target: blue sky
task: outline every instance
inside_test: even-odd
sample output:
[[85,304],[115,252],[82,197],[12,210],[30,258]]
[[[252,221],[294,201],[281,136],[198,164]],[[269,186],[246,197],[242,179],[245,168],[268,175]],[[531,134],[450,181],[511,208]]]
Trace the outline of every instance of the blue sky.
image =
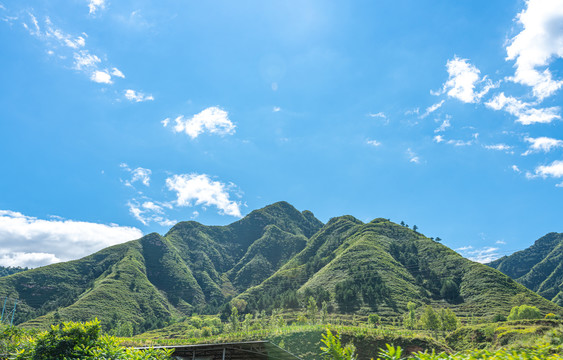
[[545,233],[562,230],[563,170],[563,128],[561,121],[563,70],[563,1],[319,1],[164,1],[58,0],[42,1],[0,0],[1,79],[0,84],[0,190],[0,264],[36,266],[81,257],[98,249],[155,231],[163,234],[177,221],[194,220],[207,224],[228,224],[256,209],[283,199],[323,220],[349,213],[366,222],[379,216],[417,226],[427,236],[443,238],[445,244],[480,262],[523,249]]

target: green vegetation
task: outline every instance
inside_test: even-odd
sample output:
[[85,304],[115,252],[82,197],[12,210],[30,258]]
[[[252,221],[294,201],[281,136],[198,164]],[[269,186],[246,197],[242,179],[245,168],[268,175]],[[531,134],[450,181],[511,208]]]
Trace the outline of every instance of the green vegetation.
[[159,349],[137,350],[120,346],[117,339],[106,335],[101,337],[101,327],[98,320],[84,323],[65,322],[57,325],[53,325],[49,331],[38,333],[27,332],[20,330],[14,331],[12,327],[3,329],[2,340],[2,346],[0,350],[4,354],[9,354],[11,359],[24,360],[84,359],[141,360],[160,360],[169,359],[172,351]]
[[0,277],[8,276],[13,274],[27,270],[30,270],[26,267],[18,267],[20,266],[15,267],[7,266],[9,267],[0,266]]
[[515,253],[509,256],[505,256],[488,264],[490,266],[499,270],[535,292],[549,300],[551,300],[559,305],[563,305],[563,233],[550,233],[536,241],[533,245],[526,249]]
[[[180,344],[206,342],[269,339],[308,359],[318,359],[322,336],[327,326],[346,343],[354,343],[357,357],[375,356],[374,347],[385,348],[386,343],[401,346],[405,354],[434,349],[440,351],[488,347],[466,334],[483,334],[489,344],[511,344],[521,337],[519,331],[540,336],[533,328],[500,330],[507,320],[546,317],[556,319],[563,315],[563,309],[538,295],[491,267],[469,261],[447,247],[418,232],[380,217],[366,224],[350,215],[334,218],[324,225],[309,212],[300,212],[287,203],[281,202],[253,212],[241,220],[226,226],[206,226],[192,221],[178,223],[165,236],[150,234],[140,239],[108,248],[82,259],[17,273],[0,279],[0,296],[19,299],[15,320],[22,328],[45,329],[62,322],[100,320],[98,325],[105,334],[122,338],[126,344]],[[324,339],[336,346],[336,337]],[[492,321],[484,329],[479,323]],[[14,333],[5,339],[15,339],[18,335]]]

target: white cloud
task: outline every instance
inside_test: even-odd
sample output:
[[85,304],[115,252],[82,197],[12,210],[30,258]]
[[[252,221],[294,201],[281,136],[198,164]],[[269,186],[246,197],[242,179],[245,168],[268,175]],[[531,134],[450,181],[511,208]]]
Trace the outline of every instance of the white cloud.
[[[71,35],[58,28],[54,25],[49,17],[46,17],[42,25],[38,19],[30,12],[28,12],[29,20],[20,19],[23,25],[31,35],[37,38],[43,42],[47,48],[47,53],[52,56],[56,54],[58,59],[64,60],[71,57],[73,60],[72,68],[81,72],[87,75],[89,79],[97,83],[108,84],[113,84],[112,76],[124,78],[124,74],[117,67],[111,67],[111,70],[101,67],[102,61],[99,56],[90,53],[86,46],[86,39],[88,36],[85,32],[78,36]],[[105,1],[95,0],[91,3],[99,4],[95,6],[103,6]]]
[[553,94],[563,85],[563,81],[553,79],[551,71],[546,67],[557,58],[563,58],[563,28],[561,24],[563,20],[563,0],[527,0],[527,7],[517,17],[519,23],[523,26],[523,30],[513,38],[510,44],[506,49],[507,53],[507,60],[516,60],[515,65],[516,69],[514,77],[510,78],[512,81],[532,87],[534,95],[540,100]]
[[484,105],[494,110],[503,110],[517,117],[516,121],[524,125],[528,125],[538,123],[549,123],[557,119],[561,119],[561,117],[558,113],[560,109],[559,107],[539,108],[532,108],[532,104],[524,102],[510,96],[505,96],[503,92],[495,96]]
[[408,157],[410,162],[417,164],[421,163],[420,162],[420,159],[418,155],[415,153],[409,148],[408,148],[406,152],[406,153]]
[[381,142],[380,142],[376,140],[368,140],[365,142],[369,145],[376,147],[381,145]]
[[432,105],[426,109],[425,113],[420,116],[421,120],[437,110],[444,104],[445,100],[441,100],[441,101],[437,103]]
[[[469,63],[467,59],[462,59],[454,55],[454,59],[448,60],[446,66],[449,77],[440,92],[433,94],[438,95],[446,92],[449,97],[453,97],[466,103],[477,103],[489,90],[498,86],[498,84],[493,84],[491,80],[486,77],[480,78],[480,70],[473,65]],[[481,86],[480,91],[476,91],[477,84]]]
[[449,115],[448,117],[447,115],[446,118],[439,127],[434,130],[435,133],[442,132],[444,131],[451,126],[450,119]]
[[122,78],[125,78],[125,76],[120,70],[115,67],[112,70],[111,74],[114,76]]
[[563,161],[556,160],[549,165],[542,165],[535,168],[535,174],[527,173],[527,177],[531,178],[536,177],[548,178],[547,177],[559,178],[563,177]]
[[126,91],[125,89],[125,96],[128,100],[136,102],[152,101],[154,98],[151,94],[147,95],[145,94],[140,92],[136,92],[136,91],[131,89],[127,89]]
[[163,127],[167,127],[170,121],[170,119],[168,118],[165,119],[160,122],[163,124]]
[[513,147],[506,144],[501,143],[499,144],[486,145],[483,147],[489,150],[506,151],[513,149],[511,148]]
[[434,136],[433,140],[437,143],[441,143],[441,142],[445,141],[442,135],[438,135]]
[[506,245],[506,242],[502,240],[498,240],[494,243],[501,245]]
[[455,250],[463,256],[473,261],[481,263],[487,263],[492,261],[500,257],[500,255],[498,252],[499,248],[493,247],[484,247],[479,249],[475,249],[471,246],[467,246],[456,249]]
[[166,184],[168,189],[177,193],[176,205],[181,206],[186,206],[190,207],[196,205],[211,206],[215,206],[219,209],[221,213],[237,217],[241,217],[240,207],[238,203],[230,200],[229,190],[235,185],[233,184],[227,185],[218,181],[213,181],[207,174],[192,174],[175,175],[166,179]]
[[101,70],[96,70],[91,74],[90,79],[95,82],[98,83],[112,84],[111,77],[111,76],[106,70],[100,71]]
[[540,137],[536,138],[526,137],[525,141],[531,144],[529,149],[521,155],[526,156],[532,153],[536,153],[541,151],[548,152],[555,148],[563,147],[563,140],[556,139],[547,137]]
[[274,112],[278,112],[281,111],[281,108],[276,106],[274,106],[272,111]]
[[90,14],[94,14],[99,10],[103,10],[105,7],[105,0],[89,0],[89,4],[88,5]]
[[456,140],[448,140],[446,143],[450,145],[459,146],[469,146],[473,144],[473,142],[469,140],[470,141]]
[[368,116],[374,118],[379,118],[386,119],[387,117],[383,112],[380,112],[376,113],[369,113]]
[[226,135],[232,135],[235,131],[235,126],[228,117],[228,113],[225,111],[217,107],[210,107],[188,119],[184,119],[184,117],[180,116],[175,119],[176,124],[174,127],[174,132],[184,132],[193,139],[197,138],[201,134],[206,131],[213,134]]
[[124,182],[126,186],[132,186],[133,183],[139,181],[146,186],[150,186],[150,179],[152,172],[150,169],[139,167],[132,169],[125,163],[120,163],[120,167],[131,174],[131,179]]
[[512,165],[512,167],[511,167],[513,171],[518,172],[516,173],[521,173],[521,171],[517,165]]
[[99,57],[95,55],[90,54],[87,50],[82,50],[73,54],[74,58],[74,68],[78,70],[84,70],[92,68],[96,68],[101,61]]
[[46,220],[24,215],[18,212],[4,210],[0,210],[0,265],[7,266],[23,266],[36,267],[60,261],[66,261],[82,257],[112,245],[139,238],[144,234],[137,228],[69,220],[52,219]]
[[171,226],[177,223],[177,221],[168,219],[165,215],[163,207],[169,207],[169,204],[157,204],[151,201],[145,201],[140,203],[135,199],[133,199],[127,203],[127,205],[132,216],[139,221],[144,225],[147,226],[151,223],[157,223],[162,226]]

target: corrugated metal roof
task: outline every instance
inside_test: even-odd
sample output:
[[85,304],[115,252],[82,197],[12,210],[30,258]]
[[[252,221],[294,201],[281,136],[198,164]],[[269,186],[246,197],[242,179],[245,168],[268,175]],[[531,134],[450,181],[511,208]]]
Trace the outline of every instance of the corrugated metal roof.
[[[169,346],[157,346],[152,348],[174,349],[173,356],[182,359],[211,360],[237,360],[241,359],[250,360],[301,360],[299,357],[287,351],[268,341],[251,341],[247,342],[224,343],[212,344],[202,344]],[[141,350],[146,348],[137,348]]]

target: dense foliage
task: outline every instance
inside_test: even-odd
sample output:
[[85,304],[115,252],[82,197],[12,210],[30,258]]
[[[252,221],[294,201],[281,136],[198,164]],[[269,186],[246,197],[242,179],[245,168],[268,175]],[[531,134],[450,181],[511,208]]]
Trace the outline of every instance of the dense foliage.
[[[98,320],[84,323],[65,322],[57,325],[53,325],[49,331],[36,334],[14,334],[10,339],[10,343],[5,342],[2,350],[10,354],[13,359],[25,360],[85,359],[140,360],[162,360],[170,358],[171,351],[158,349],[137,350],[120,346],[118,340],[110,336],[101,336],[101,327]],[[14,331],[10,329],[4,331]]]

